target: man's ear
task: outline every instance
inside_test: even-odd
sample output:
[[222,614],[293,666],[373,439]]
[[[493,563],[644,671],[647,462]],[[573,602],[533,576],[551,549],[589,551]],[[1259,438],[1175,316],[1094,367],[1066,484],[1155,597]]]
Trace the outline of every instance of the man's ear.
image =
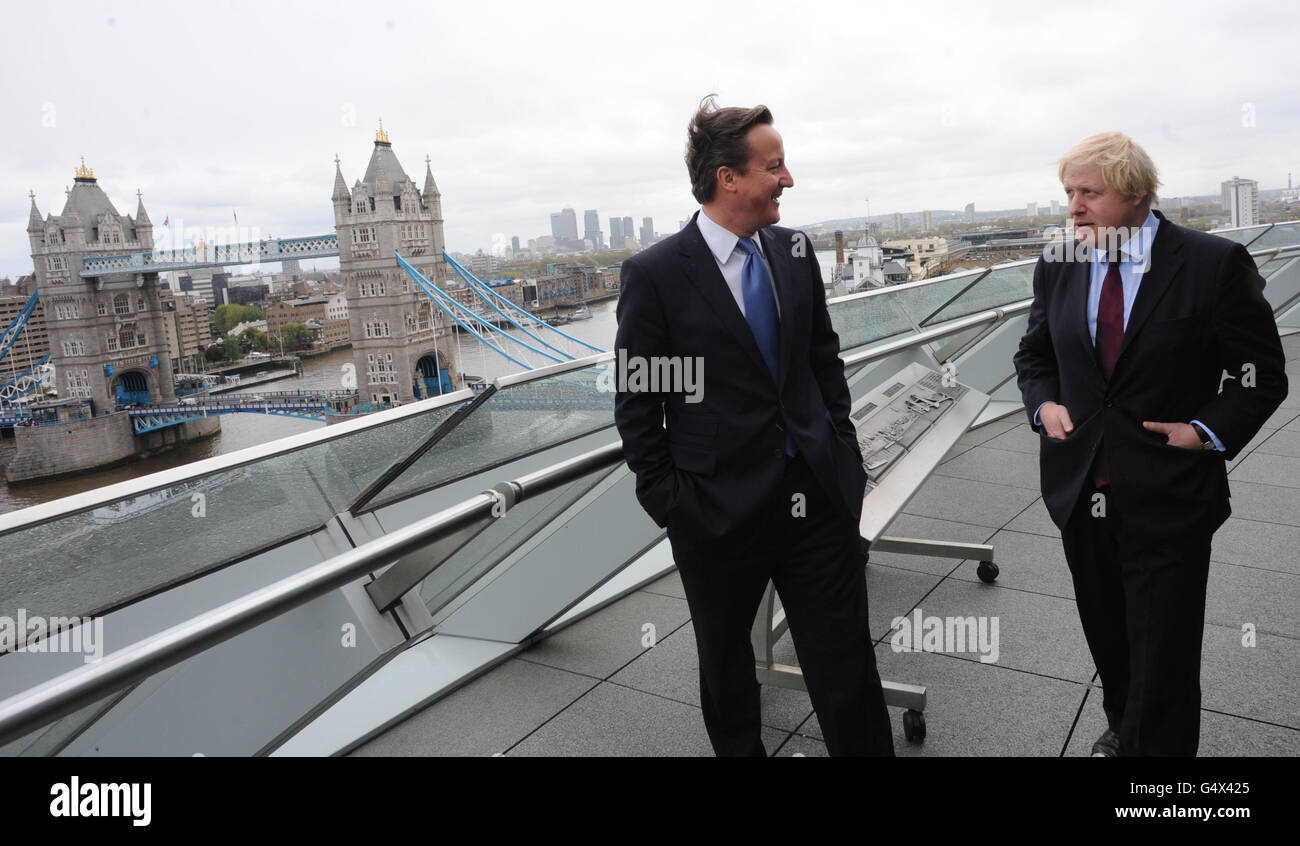
[[719,189],[729,191],[734,190],[735,182],[735,172],[730,166],[720,166],[716,172],[717,185]]

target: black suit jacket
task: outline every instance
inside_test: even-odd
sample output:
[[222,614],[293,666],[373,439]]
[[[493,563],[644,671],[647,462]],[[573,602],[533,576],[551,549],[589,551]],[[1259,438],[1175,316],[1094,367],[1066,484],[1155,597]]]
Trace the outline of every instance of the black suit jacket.
[[[1152,526],[1166,536],[1185,531],[1214,531],[1230,514],[1226,466],[1254,436],[1288,393],[1283,351],[1273,314],[1262,294],[1263,282],[1246,248],[1229,240],[1175,225],[1156,212],[1160,222],[1124,334],[1119,360],[1108,383],[1097,359],[1087,320],[1089,262],[1040,259],[1034,274],[1034,300],[1015,361],[1019,385],[1030,421],[1041,402],[1052,400],[1065,405],[1076,428],[1063,440],[1050,439],[1040,427],[1040,469],[1044,501],[1055,523],[1063,528],[1087,480],[1098,445],[1104,437],[1111,482],[1111,503],[1133,526]],[[1221,440],[1227,452],[1186,449],[1167,445],[1163,435],[1144,430],[1142,421],[1186,422],[1199,419]]]
[[754,517],[782,480],[785,466],[785,428],[833,503],[855,524],[860,516],[866,478],[849,412],[851,401],[810,238],[789,228],[769,227],[759,233],[772,272],[780,311],[780,386],[776,382],[693,217],[687,227],[622,263],[616,349],[619,357],[691,357],[703,363],[701,401],[691,404],[683,391],[628,391],[620,378],[614,413],[628,465],[637,476],[637,498],[658,525],[682,526],[706,537],[723,537]]

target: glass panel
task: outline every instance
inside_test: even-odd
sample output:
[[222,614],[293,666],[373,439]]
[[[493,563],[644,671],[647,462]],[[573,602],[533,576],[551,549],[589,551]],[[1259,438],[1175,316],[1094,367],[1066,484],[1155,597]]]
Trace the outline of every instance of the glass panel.
[[1268,228],[1268,225],[1261,225],[1247,228],[1224,231],[1216,231],[1211,233],[1240,243],[1249,245],[1262,232]]
[[[490,524],[466,546],[456,552],[422,582],[419,591],[431,613],[435,614],[469,585],[511,555],[530,545],[538,535],[562,513],[617,468],[606,468],[594,472],[552,491],[535,496],[520,503]],[[636,539],[626,551],[625,558],[634,554],[643,541]],[[583,543],[583,539],[574,537],[573,543]]]
[[364,509],[371,510],[454,479],[613,424],[614,394],[597,381],[605,370],[605,364],[589,367],[503,388],[489,398],[380,492]]
[[945,305],[923,322],[923,326],[928,326],[987,310],[1006,306],[1033,297],[1034,262],[995,268],[951,302]]
[[1249,249],[1253,252],[1263,249],[1300,245],[1300,222],[1278,224],[1249,244]]
[[445,406],[322,443],[188,481],[0,536],[4,551],[0,567],[0,615],[14,616],[19,607],[30,616],[90,616],[316,528],[347,506],[364,487],[414,443],[426,436],[454,411],[455,406]]
[[828,308],[833,326],[840,339],[841,352],[914,330],[916,323],[939,307],[985,271],[977,270],[937,279],[922,285],[886,289],[864,296],[860,295],[828,302]]
[[1274,274],[1287,264],[1296,260],[1297,256],[1293,255],[1274,258],[1259,267],[1259,272],[1266,281]]

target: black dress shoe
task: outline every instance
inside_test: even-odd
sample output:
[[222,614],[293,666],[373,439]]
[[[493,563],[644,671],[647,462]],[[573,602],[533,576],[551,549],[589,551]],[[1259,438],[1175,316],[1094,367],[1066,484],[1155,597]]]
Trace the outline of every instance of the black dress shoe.
[[1107,729],[1098,739],[1093,745],[1091,757],[1120,757],[1120,742],[1118,734],[1113,729]]

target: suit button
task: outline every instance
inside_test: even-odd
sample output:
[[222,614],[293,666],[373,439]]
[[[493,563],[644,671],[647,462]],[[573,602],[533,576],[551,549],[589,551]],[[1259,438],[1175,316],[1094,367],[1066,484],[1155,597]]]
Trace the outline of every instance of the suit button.
[[1111,401],[1106,401],[1105,403],[1105,407],[1107,408],[1111,408],[1113,406],[1113,402]]
[[775,459],[779,459],[784,458],[785,452],[782,448],[773,449],[772,456]]

